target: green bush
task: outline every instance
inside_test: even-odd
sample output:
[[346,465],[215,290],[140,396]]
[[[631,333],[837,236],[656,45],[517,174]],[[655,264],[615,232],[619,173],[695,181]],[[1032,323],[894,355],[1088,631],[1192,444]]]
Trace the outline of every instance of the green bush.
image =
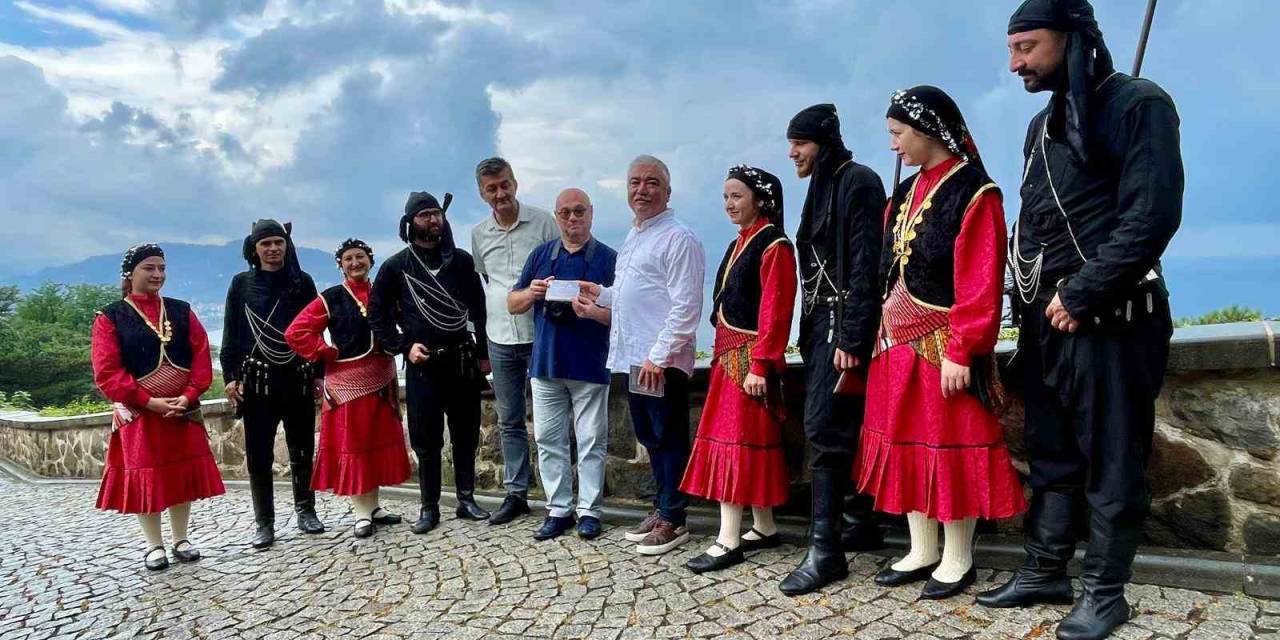
[[38,415],[48,417],[66,417],[111,411],[111,403],[98,396],[83,396],[62,405],[45,407],[39,410]]
[[1182,327],[1202,325],[1242,322],[1259,321],[1263,319],[1263,313],[1259,310],[1237,305],[1232,305],[1221,309],[1214,310],[1199,316],[1181,318],[1176,321],[1175,326]]

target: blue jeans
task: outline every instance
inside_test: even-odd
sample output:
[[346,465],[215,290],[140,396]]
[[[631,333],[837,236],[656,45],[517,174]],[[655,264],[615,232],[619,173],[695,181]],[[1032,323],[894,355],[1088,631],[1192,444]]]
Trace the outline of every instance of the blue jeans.
[[534,432],[537,445],[540,475],[547,498],[547,508],[551,517],[566,517],[573,513],[573,474],[570,425],[577,446],[578,516],[601,517],[601,499],[603,492],[608,432],[608,403],[609,385],[571,380],[535,377],[531,381],[534,410]]
[[665,370],[665,394],[660,398],[630,393],[628,397],[630,414],[637,439],[647,449],[657,489],[655,503],[658,514],[665,520],[677,526],[685,525],[688,497],[680,492],[679,488],[690,454],[689,376],[674,367]]
[[527,414],[526,393],[533,344],[506,345],[490,342],[488,346],[497,416],[501,433],[501,446],[503,458],[503,480],[508,494],[527,499],[531,475],[529,441],[526,419]]

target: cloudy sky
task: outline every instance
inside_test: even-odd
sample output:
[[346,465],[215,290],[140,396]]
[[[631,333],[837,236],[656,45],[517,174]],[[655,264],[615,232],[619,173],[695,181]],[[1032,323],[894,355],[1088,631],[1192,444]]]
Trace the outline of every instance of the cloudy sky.
[[[744,161],[786,174],[785,123],[796,110],[816,102],[836,102],[854,155],[889,179],[893,168],[882,116],[892,89],[925,83],[940,85],[957,98],[995,179],[1007,188],[1009,217],[1016,213],[1021,146],[1027,121],[1046,97],[1026,94],[1007,68],[1005,25],[1016,0],[640,2],[566,2],[398,0],[19,0],[0,4],[0,230],[9,258],[5,271],[68,262],[145,240],[223,242],[243,236],[252,218],[271,216],[294,221],[298,243],[327,249],[349,235],[362,235],[384,251],[393,247],[395,222],[409,190],[454,191],[453,223],[464,233],[487,212],[473,187],[472,168],[483,157],[501,153],[515,165],[522,200],[548,208],[563,186],[584,187],[597,202],[597,235],[619,244],[629,219],[621,191],[627,161],[640,152],[661,156],[673,168],[674,208],[699,231],[713,257],[733,235],[721,209],[721,182],[728,166]],[[1182,257],[1247,256],[1274,261],[1280,253],[1280,217],[1263,174],[1280,139],[1280,70],[1272,53],[1280,3],[1251,0],[1163,0],[1143,71],[1173,94],[1180,110],[1187,179],[1185,223],[1169,254]],[[1095,3],[1106,37],[1121,68],[1132,60],[1145,1],[1107,0]],[[786,186],[791,231],[803,197],[802,185],[789,174]]]

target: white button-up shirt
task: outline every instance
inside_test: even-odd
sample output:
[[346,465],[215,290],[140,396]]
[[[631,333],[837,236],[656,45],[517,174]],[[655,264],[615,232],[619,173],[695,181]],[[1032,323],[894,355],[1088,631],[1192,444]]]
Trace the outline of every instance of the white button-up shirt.
[[646,359],[660,367],[673,367],[692,375],[696,354],[696,330],[701,318],[705,269],[704,249],[694,232],[677,220],[672,209],[667,210],[632,227],[617,257],[614,286],[603,289],[597,303],[612,310],[608,366],[613,372],[628,373],[632,365],[642,365]]
[[534,340],[533,320],[531,312],[515,315],[507,312],[507,295],[520,277],[528,257],[536,247],[559,237],[559,229],[550,213],[542,209],[520,203],[517,199],[518,219],[513,226],[505,229],[498,225],[493,213],[472,229],[472,252],[476,269],[485,279],[487,321],[486,325],[487,339],[491,342],[504,345],[530,344]]

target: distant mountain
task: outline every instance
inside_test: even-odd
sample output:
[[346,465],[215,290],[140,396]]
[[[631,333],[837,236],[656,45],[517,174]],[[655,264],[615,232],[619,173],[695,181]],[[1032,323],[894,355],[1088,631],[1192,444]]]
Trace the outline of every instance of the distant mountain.
[[[187,300],[202,308],[224,303],[228,284],[233,275],[246,269],[247,265],[242,256],[239,242],[222,245],[163,243],[169,277],[164,289],[166,295]],[[45,268],[32,274],[5,277],[4,281],[18,286],[25,291],[47,282],[66,284],[115,284],[119,283],[120,254],[94,256],[71,264]],[[299,248],[298,252],[301,265],[315,280],[318,288],[322,289],[338,282],[339,274],[331,254],[317,249]]]

